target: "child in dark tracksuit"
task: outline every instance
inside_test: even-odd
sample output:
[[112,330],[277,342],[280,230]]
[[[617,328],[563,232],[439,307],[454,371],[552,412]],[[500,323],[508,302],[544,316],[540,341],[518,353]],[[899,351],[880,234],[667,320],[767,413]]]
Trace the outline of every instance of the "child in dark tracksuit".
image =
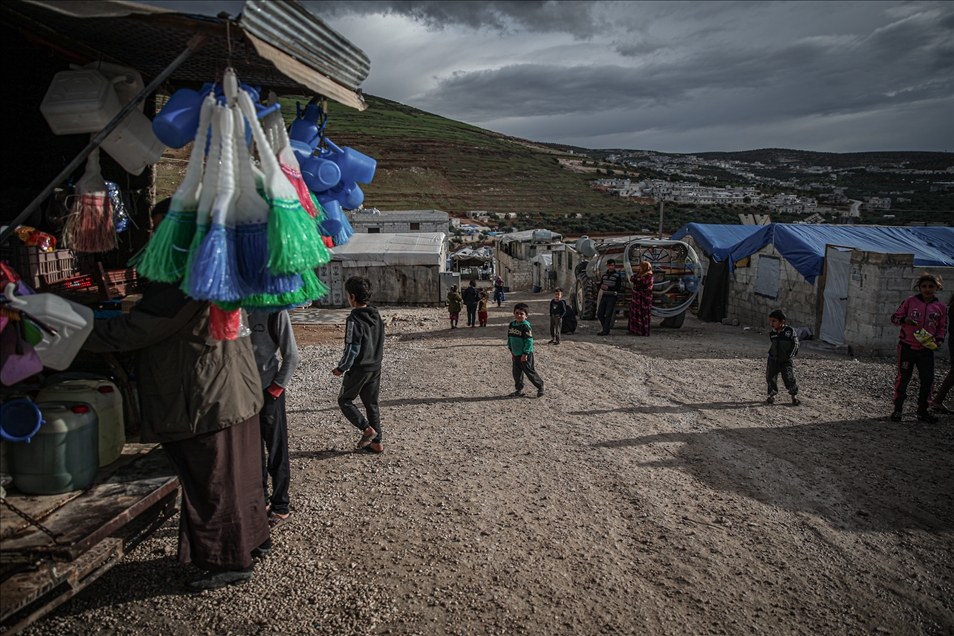
[[770,315],[770,324],[772,328],[770,335],[771,342],[766,369],[766,379],[768,387],[768,397],[766,402],[770,404],[775,402],[775,397],[778,393],[777,378],[781,372],[784,385],[791,396],[791,403],[796,406],[800,404],[798,397],[798,388],[794,373],[792,361],[797,354],[799,346],[797,334],[793,327],[786,325],[786,315],[780,310],[775,310]]
[[560,340],[563,318],[567,310],[567,306],[566,301],[562,300],[562,289],[558,288],[554,290],[554,297],[549,304],[550,326],[550,332],[551,338],[548,344],[560,344]]
[[525,303],[517,303],[514,308],[514,320],[509,324],[507,342],[512,358],[512,372],[516,390],[508,397],[521,397],[525,395],[523,391],[525,375],[538,390],[537,398],[544,396],[544,383],[535,370],[533,356],[533,340],[531,326],[528,320],[529,306]]
[[[891,417],[892,421],[902,421],[902,407],[906,397],[906,392],[916,366],[920,382],[916,415],[918,420],[935,424],[939,419],[927,410],[934,383],[934,351],[942,344],[946,334],[946,305],[936,298],[936,294],[942,287],[941,277],[930,273],[923,273],[918,279],[916,286],[920,293],[906,299],[891,318],[893,324],[901,326],[898,350],[898,370],[895,382],[894,407]],[[923,340],[916,337],[919,331]]]
[[[377,308],[368,306],[371,296],[371,285],[367,278],[353,276],[346,281],[345,287],[350,305],[354,308],[346,321],[345,334],[345,349],[341,360],[332,372],[336,376],[344,376],[341,390],[338,397],[338,403],[345,417],[363,433],[356,447],[378,453],[383,452],[382,434],[378,401],[380,386],[384,339],[384,326]],[[367,413],[367,417],[363,416],[352,401],[358,396],[361,400]]]

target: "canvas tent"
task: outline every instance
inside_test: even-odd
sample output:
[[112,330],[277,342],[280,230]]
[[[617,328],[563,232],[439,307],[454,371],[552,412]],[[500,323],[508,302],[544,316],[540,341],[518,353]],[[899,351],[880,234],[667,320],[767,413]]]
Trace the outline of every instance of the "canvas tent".
[[954,229],[947,227],[904,227],[807,225],[731,226],[689,224],[673,235],[676,240],[688,237],[704,248],[709,264],[699,312],[700,319],[715,321],[725,317],[736,318],[747,324],[764,325],[768,313],[775,308],[783,308],[798,325],[808,327],[832,344],[849,346],[858,352],[890,353],[896,345],[897,334],[887,317],[912,290],[912,282],[918,272],[927,268],[951,280],[954,273]]

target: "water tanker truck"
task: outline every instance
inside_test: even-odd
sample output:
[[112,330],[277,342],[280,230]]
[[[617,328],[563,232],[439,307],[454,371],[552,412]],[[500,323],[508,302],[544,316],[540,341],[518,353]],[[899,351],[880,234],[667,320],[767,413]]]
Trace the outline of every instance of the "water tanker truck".
[[595,320],[601,293],[599,282],[606,269],[606,262],[611,259],[615,260],[617,269],[623,271],[624,289],[618,294],[614,320],[620,316],[628,317],[632,291],[630,279],[641,261],[649,261],[654,272],[653,315],[663,317],[662,327],[678,328],[682,326],[686,312],[696,299],[701,284],[702,268],[697,255],[691,246],[681,241],[643,238],[594,240],[584,236],[577,241],[576,249],[586,259],[575,268],[576,288],[570,299],[580,319]]

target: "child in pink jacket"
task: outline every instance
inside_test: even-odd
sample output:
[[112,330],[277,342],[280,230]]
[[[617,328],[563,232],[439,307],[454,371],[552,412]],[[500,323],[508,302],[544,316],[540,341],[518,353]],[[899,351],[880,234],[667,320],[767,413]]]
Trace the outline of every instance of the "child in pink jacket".
[[[895,381],[894,410],[891,416],[892,421],[902,421],[902,406],[906,396],[907,387],[912,378],[915,366],[918,370],[920,384],[916,414],[918,420],[935,424],[939,419],[928,411],[928,404],[933,390],[934,374],[934,350],[941,345],[946,335],[946,306],[935,295],[942,287],[941,276],[925,272],[919,276],[916,286],[920,293],[906,299],[891,318],[893,324],[901,326],[898,350],[898,373]],[[919,339],[915,334],[923,329],[931,338],[926,340]]]

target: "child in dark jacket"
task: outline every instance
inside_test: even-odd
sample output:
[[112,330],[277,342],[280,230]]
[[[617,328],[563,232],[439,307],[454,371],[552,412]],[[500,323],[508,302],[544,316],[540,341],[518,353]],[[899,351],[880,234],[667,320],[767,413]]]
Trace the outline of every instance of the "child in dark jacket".
[[512,358],[512,373],[515,384],[515,391],[508,397],[523,397],[524,374],[537,389],[537,398],[544,396],[544,384],[534,367],[532,330],[528,320],[529,306],[525,303],[517,303],[514,307],[514,320],[509,324],[507,342]]
[[891,415],[891,421],[902,421],[902,407],[906,397],[906,390],[917,367],[920,384],[916,415],[918,420],[935,424],[939,418],[928,411],[934,380],[934,351],[942,344],[946,334],[946,306],[935,295],[942,287],[941,276],[925,272],[919,276],[916,286],[920,293],[906,299],[891,318],[892,323],[901,326],[898,349],[898,370],[895,382],[894,409]]
[[786,325],[786,315],[780,310],[776,310],[770,313],[770,324],[772,328],[770,335],[771,342],[766,369],[766,379],[768,387],[768,397],[766,402],[770,404],[775,403],[775,397],[778,393],[777,378],[781,372],[784,385],[791,396],[791,403],[795,406],[799,405],[800,401],[797,396],[798,388],[794,373],[792,361],[797,354],[799,346],[797,334],[793,327]]
[[[380,386],[384,339],[384,326],[377,308],[368,306],[372,291],[370,282],[367,278],[353,276],[344,283],[349,303],[354,309],[346,320],[345,335],[345,349],[341,360],[331,373],[344,378],[337,402],[345,417],[363,433],[356,447],[378,453],[383,452],[382,434],[378,401]],[[359,396],[368,414],[364,417],[352,402]]]

